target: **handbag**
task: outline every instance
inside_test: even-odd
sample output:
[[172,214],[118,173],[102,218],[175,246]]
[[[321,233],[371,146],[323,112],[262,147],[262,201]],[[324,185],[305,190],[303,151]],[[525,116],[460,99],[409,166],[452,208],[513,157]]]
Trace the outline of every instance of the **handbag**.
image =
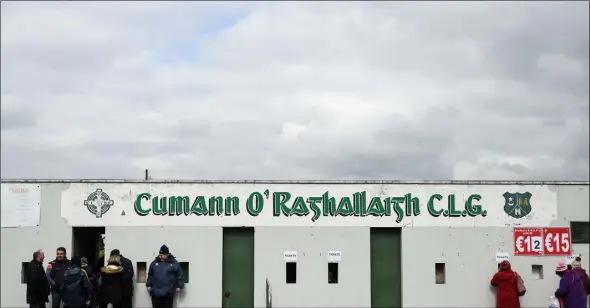
[[561,306],[559,301],[555,296],[551,296],[549,297],[548,308],[560,308]]
[[518,296],[524,296],[526,292],[526,288],[524,284],[524,282],[520,275],[516,272],[515,271],[517,287]]

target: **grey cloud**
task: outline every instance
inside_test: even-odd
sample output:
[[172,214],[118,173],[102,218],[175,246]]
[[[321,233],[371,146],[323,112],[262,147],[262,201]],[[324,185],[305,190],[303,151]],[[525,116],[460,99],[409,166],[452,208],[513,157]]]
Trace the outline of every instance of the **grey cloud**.
[[[589,180],[588,118],[589,78],[588,2],[516,2],[414,3],[404,2],[224,4],[176,3],[164,6],[154,3],[118,4],[105,2],[67,5],[72,15],[61,22],[79,30],[89,26],[97,30],[84,37],[84,31],[65,33],[50,30],[59,26],[44,10],[55,10],[55,5],[3,7],[2,93],[11,93],[36,114],[30,117],[27,130],[15,124],[16,116],[6,123],[2,112],[2,128],[25,139],[36,135],[33,144],[19,144],[18,138],[2,139],[2,176],[141,178],[141,168],[149,168],[156,177],[219,179],[553,179]],[[155,56],[181,41],[193,42],[199,57],[178,64],[160,63]],[[209,21],[227,17],[227,26],[213,34],[202,34]],[[300,135],[287,137],[282,134],[286,122],[302,126]],[[17,33],[30,18],[39,19],[24,36]],[[32,161],[26,166],[15,163],[23,159]],[[76,97],[78,104],[63,98]],[[34,39],[42,33],[46,39]]]
[[10,130],[34,127],[37,123],[35,116],[32,112],[22,111],[15,111],[11,112],[5,112],[1,114],[1,118],[0,122],[2,130]]

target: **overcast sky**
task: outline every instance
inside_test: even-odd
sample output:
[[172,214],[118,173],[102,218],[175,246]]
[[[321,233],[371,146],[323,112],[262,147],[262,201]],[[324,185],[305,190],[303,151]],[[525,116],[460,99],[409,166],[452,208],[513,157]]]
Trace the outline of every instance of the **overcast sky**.
[[1,174],[3,178],[140,178],[147,167],[155,179],[274,179],[543,180],[589,180],[589,2],[389,2],[320,2],[316,3],[176,2],[1,2]]

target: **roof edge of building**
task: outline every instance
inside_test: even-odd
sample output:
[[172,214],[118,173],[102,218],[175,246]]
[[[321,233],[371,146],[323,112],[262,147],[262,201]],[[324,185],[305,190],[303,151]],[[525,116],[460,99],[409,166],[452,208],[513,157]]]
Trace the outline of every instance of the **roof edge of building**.
[[148,180],[126,179],[1,179],[1,183],[93,183],[132,184],[379,184],[420,185],[590,185],[590,181],[524,181],[502,180],[434,180],[430,181],[410,180]]

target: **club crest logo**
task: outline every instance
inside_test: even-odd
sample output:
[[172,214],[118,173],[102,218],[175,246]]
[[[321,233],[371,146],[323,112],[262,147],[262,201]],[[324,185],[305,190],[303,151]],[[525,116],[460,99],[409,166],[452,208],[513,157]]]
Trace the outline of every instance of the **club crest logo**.
[[532,194],[528,192],[522,193],[511,193],[507,192],[503,194],[505,199],[504,210],[505,213],[514,218],[519,219],[528,215],[532,210],[530,201]]
[[84,204],[87,208],[89,212],[93,214],[96,218],[100,218],[109,211],[110,207],[114,205],[114,201],[110,199],[109,195],[105,193],[102,189],[96,189],[96,191],[90,194],[84,202]]

